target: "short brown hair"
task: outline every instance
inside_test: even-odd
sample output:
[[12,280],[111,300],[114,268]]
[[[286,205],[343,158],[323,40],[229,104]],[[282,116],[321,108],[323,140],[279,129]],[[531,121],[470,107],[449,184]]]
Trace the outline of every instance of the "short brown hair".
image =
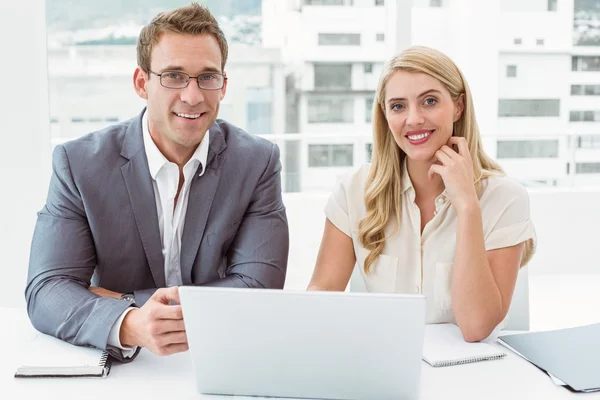
[[221,64],[222,72],[224,69],[228,54],[228,47],[226,39],[215,18],[207,8],[197,3],[192,4],[175,9],[171,11],[158,14],[148,25],[144,26],[139,35],[137,43],[137,60],[138,66],[147,72],[150,70],[151,60],[151,56],[153,48],[158,42],[162,34],[167,31],[181,34],[198,35],[208,33],[216,39],[220,47],[222,59]]

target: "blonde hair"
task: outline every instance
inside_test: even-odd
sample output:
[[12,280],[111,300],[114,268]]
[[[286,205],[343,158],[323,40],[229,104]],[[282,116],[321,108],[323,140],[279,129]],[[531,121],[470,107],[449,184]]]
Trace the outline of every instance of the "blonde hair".
[[[453,125],[453,135],[466,138],[470,154],[473,161],[474,184],[479,197],[483,191],[485,178],[491,175],[504,175],[502,168],[484,152],[477,122],[471,93],[465,78],[457,66],[448,56],[434,49],[419,46],[415,46],[407,49],[386,63],[379,81],[373,108],[373,143],[372,164],[366,181],[364,200],[367,214],[359,221],[359,239],[363,247],[370,251],[364,263],[364,269],[367,274],[371,266],[384,249],[386,238],[384,231],[390,222],[395,222],[394,234],[400,226],[402,169],[406,155],[397,145],[389,128],[385,112],[385,91],[386,85],[392,75],[399,71],[414,73],[424,73],[440,81],[449,92],[453,100],[457,101],[464,94],[464,109],[462,115]],[[526,243],[521,262],[521,267],[528,262],[533,252],[533,242],[530,238]]]
[[228,45],[226,39],[215,18],[207,8],[196,3],[178,8],[168,12],[163,12],[154,17],[150,23],[142,28],[137,43],[137,58],[138,66],[146,72],[150,71],[152,49],[157,44],[163,32],[172,32],[182,34],[194,35],[209,34],[216,39],[220,47],[222,59],[221,64],[221,69],[224,70],[228,55]]

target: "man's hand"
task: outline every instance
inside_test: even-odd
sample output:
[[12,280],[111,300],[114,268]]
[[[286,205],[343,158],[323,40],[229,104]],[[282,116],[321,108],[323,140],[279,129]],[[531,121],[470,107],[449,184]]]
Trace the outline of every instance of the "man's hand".
[[[158,289],[150,299],[140,308],[134,309],[127,314],[122,323],[120,331],[120,340],[122,345],[130,347],[137,346],[143,347],[158,355],[168,355],[189,350],[178,291],[178,287]],[[170,305],[173,300],[178,305]]]
[[103,297],[111,297],[113,298],[120,299],[120,298],[122,294],[105,289],[101,287],[97,287],[89,286],[88,290],[97,295]]

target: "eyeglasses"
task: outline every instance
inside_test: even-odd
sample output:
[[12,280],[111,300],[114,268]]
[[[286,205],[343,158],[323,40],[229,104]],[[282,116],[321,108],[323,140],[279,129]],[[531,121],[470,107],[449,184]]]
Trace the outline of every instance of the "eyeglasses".
[[164,71],[159,74],[150,70],[148,71],[160,78],[160,84],[164,87],[174,89],[182,89],[187,87],[191,79],[196,79],[199,88],[206,90],[217,90],[222,89],[227,78],[222,74],[213,72],[201,74],[197,76],[191,76],[186,73],[178,71]]

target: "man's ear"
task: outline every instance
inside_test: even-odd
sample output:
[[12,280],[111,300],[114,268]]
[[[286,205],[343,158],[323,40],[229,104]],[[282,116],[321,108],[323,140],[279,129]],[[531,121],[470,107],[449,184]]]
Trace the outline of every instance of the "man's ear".
[[454,121],[452,122],[455,122],[459,120],[463,114],[465,106],[465,95],[463,92],[456,101],[455,104],[455,110]]
[[133,76],[134,91],[143,99],[147,100],[148,96],[146,86],[149,76],[142,68],[138,66],[135,70]]

